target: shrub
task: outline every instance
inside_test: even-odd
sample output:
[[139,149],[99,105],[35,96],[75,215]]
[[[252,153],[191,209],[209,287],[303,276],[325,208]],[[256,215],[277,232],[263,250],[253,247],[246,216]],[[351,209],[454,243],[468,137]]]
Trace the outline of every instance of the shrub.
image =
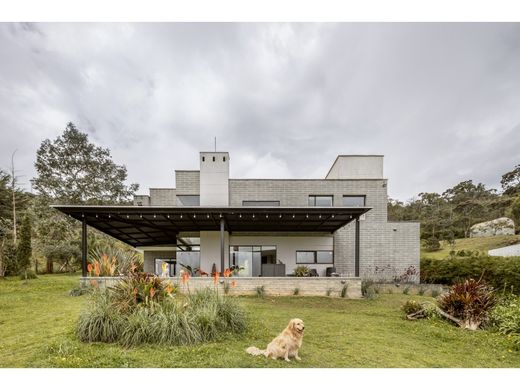
[[294,287],[293,294],[294,296],[299,295],[300,291],[300,290],[297,286],[295,289]]
[[329,296],[327,297],[331,296],[333,290],[330,288],[329,287],[326,291],[326,296]]
[[228,294],[230,290],[231,286],[232,285],[228,282],[224,282],[223,285],[223,289],[225,294]]
[[379,291],[378,287],[377,286],[374,282],[374,281],[370,279],[365,279],[367,280],[362,280],[361,284],[361,288],[362,296],[366,298],[371,299],[376,297]]
[[37,279],[37,275],[33,270],[29,269],[25,270],[27,271],[21,271],[19,274],[19,276],[20,280],[35,279]]
[[133,272],[138,269],[142,269],[142,258],[140,254],[133,250],[125,250],[112,245],[105,245],[91,250],[89,256],[89,263],[91,266],[91,274],[93,273],[97,276],[106,276],[125,275]]
[[69,295],[72,296],[80,296],[91,293],[93,290],[93,288],[89,286],[90,287],[83,287],[79,286],[81,287],[76,287],[70,290]]
[[424,244],[425,249],[427,252],[431,252],[438,251],[440,248],[441,247],[440,242],[436,237],[429,237],[425,242],[425,246]]
[[80,340],[86,342],[116,342],[126,347],[130,347],[142,344],[182,345],[191,345],[216,340],[229,334],[237,335],[245,331],[247,324],[244,310],[230,298],[218,294],[216,290],[208,288],[185,296],[169,296],[162,301],[142,302],[129,310],[121,311],[115,299],[115,291],[110,289],[98,289],[90,297],[87,308],[81,313],[77,327],[77,333]]
[[264,298],[266,294],[265,292],[265,288],[262,284],[262,286],[257,286],[256,289],[256,294],[258,298]]
[[511,297],[504,299],[491,310],[489,318],[489,325],[500,333],[511,337],[517,348],[520,348],[520,297]]
[[310,271],[309,267],[301,265],[302,266],[299,266],[294,269],[294,275],[297,277],[305,277],[310,276]]
[[348,288],[348,285],[349,284],[345,283],[342,288],[340,293],[340,297],[343,298],[349,297],[348,296],[347,292]]
[[418,291],[418,295],[423,296],[427,290],[427,288],[422,285],[420,285]]
[[456,322],[463,328],[474,330],[479,328],[483,322],[487,320],[490,311],[497,302],[493,288],[479,280],[470,279],[459,283],[455,283],[446,294],[440,296],[438,300],[439,308],[449,315],[456,319],[449,318]]
[[432,288],[431,292],[431,296],[434,298],[438,297],[441,293],[441,290],[438,288]]
[[415,313],[423,309],[422,305],[416,301],[414,300],[408,300],[401,306],[401,310],[407,315]]
[[509,290],[517,291],[520,290],[520,257],[505,257],[479,256],[473,255],[468,257],[455,257],[443,259],[421,259],[421,282],[426,283],[436,283],[450,285],[464,279],[481,279],[497,289],[507,288]]
[[403,293],[404,295],[408,295],[410,290],[410,286],[408,285],[403,288]]

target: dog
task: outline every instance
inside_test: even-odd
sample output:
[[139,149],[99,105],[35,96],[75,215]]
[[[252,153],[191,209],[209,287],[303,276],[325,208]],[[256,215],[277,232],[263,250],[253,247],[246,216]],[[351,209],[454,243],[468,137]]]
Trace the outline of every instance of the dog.
[[300,362],[301,359],[298,355],[298,351],[302,344],[304,331],[305,327],[304,323],[301,319],[295,318],[290,320],[286,328],[275,338],[268,344],[266,350],[260,350],[259,348],[252,346],[246,349],[246,352],[254,356],[264,355],[266,357],[270,357],[273,359],[284,358],[286,362],[290,362],[290,357],[293,357]]

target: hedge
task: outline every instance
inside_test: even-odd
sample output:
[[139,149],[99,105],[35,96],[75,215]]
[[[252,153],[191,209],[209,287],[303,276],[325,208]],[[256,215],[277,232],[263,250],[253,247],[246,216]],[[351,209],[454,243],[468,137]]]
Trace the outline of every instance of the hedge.
[[478,255],[473,255],[468,257],[451,257],[444,259],[435,259],[425,258],[421,259],[420,273],[422,283],[452,284],[458,280],[470,278],[479,279],[480,277],[493,286],[498,289],[506,289],[516,292],[520,292],[520,257],[497,257]]

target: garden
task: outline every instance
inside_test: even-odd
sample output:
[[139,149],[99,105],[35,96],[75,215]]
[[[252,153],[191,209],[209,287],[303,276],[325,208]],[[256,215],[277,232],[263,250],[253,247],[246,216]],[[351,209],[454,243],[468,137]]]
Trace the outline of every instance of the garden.
[[[376,288],[369,298],[354,300],[338,297],[264,296],[236,297],[218,293],[212,289],[180,294],[177,286],[165,283],[153,276],[137,273],[112,289],[99,289],[95,287],[78,290],[78,274],[43,275],[31,280],[10,277],[0,281],[1,367],[520,367],[520,355],[517,341],[520,319],[520,303],[514,294],[505,294],[478,280],[459,284],[436,297],[432,297],[433,290],[404,289],[384,290],[373,284],[368,290]],[[306,326],[299,362],[286,362],[247,355],[244,350],[251,345],[264,346],[283,329],[291,317],[303,318]],[[468,330],[440,314],[436,308],[459,320],[474,318],[481,320],[476,330]],[[190,284],[188,277],[178,282]]]

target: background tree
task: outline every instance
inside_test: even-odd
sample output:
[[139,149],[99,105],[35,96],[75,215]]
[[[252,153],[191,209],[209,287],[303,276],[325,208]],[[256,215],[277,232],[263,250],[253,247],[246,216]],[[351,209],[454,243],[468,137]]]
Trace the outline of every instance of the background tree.
[[517,196],[511,205],[511,209],[510,214],[513,219],[515,222],[516,229],[520,229],[520,196]]
[[517,164],[513,170],[502,175],[501,183],[504,194],[509,195],[513,195],[520,194],[520,164]]
[[22,221],[21,229],[20,234],[20,238],[16,253],[16,258],[17,272],[25,274],[25,279],[27,279],[27,271],[31,264],[32,249],[31,242],[32,229],[31,224],[31,219],[29,213],[25,213],[25,215]]
[[72,204],[122,204],[130,202],[132,196],[138,189],[138,184],[126,185],[127,171],[125,166],[115,164],[112,160],[109,149],[96,146],[89,142],[88,135],[79,131],[73,123],[68,123],[64,133],[52,142],[48,139],[44,140],[37,152],[37,157],[35,165],[38,175],[33,182],[34,188],[41,195],[56,202]]

